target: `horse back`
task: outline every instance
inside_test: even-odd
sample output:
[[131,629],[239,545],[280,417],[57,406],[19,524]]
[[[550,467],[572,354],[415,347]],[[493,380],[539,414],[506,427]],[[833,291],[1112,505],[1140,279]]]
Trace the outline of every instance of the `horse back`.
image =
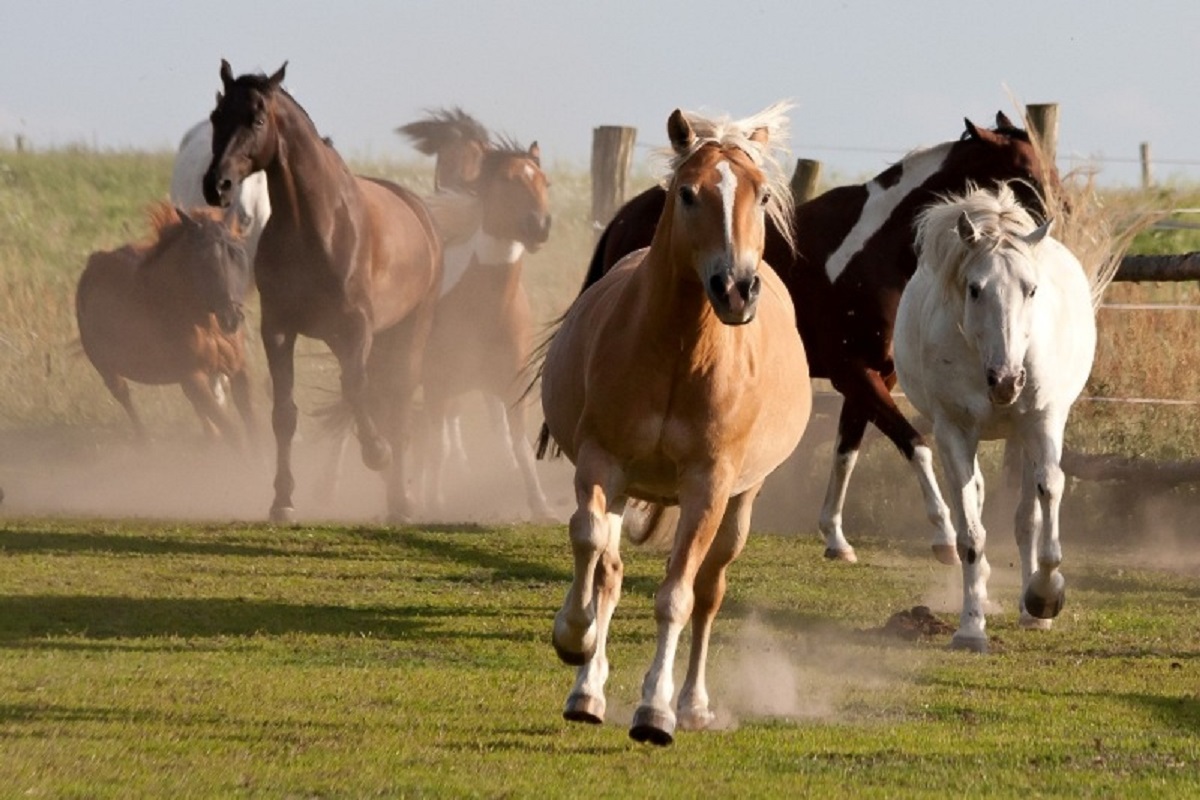
[[356,178],[362,193],[365,212],[372,233],[368,250],[369,289],[376,330],[391,327],[403,319],[414,309],[436,295],[440,285],[442,264],[442,248],[431,213],[417,194],[397,184],[377,178]]

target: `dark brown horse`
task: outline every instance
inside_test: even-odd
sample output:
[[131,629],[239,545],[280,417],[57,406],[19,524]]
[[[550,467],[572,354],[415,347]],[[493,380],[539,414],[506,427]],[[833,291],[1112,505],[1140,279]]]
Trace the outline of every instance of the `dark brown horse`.
[[[776,228],[768,228],[764,259],[776,268],[795,300],[797,324],[806,348],[813,377],[828,378],[845,399],[841,410],[834,463],[819,525],[826,542],[825,557],[853,561],[857,559],[842,530],[842,512],[848,483],[868,421],[876,425],[900,449],[919,479],[928,516],[934,526],[933,548],[940,561],[956,562],[954,529],[933,472],[931,448],[895,405],[891,392],[897,381],[892,356],[892,329],[901,292],[916,268],[912,228],[919,212],[944,194],[965,191],[969,184],[987,186],[1014,178],[1023,203],[1038,210],[1042,208],[1037,191],[1047,181],[1057,188],[1058,178],[1052,164],[1044,166],[1026,131],[1014,126],[1004,114],[998,112],[994,131],[979,127],[968,121],[961,139],[911,153],[864,185],[838,187],[795,208],[796,249],[792,250]],[[599,240],[584,286],[592,285],[624,255],[649,244],[666,199],[665,190],[655,187],[634,198],[619,211]]]
[[140,440],[145,438],[145,429],[131,398],[128,381],[158,385],[179,383],[209,433],[215,433],[238,447],[244,438],[212,389],[221,374],[229,378],[230,390],[248,434],[253,435],[254,425],[245,360],[242,301],[249,283],[249,267],[242,241],[221,222],[219,215],[202,212],[186,213],[163,203],[149,212],[155,238],[152,242],[92,253],[80,278],[76,295],[76,317],[84,352],[129,417]]
[[540,166],[540,149],[536,143],[527,148],[501,140],[484,153],[478,177],[468,185],[469,192],[440,192],[428,201],[446,239],[442,290],[423,377],[424,402],[429,429],[427,492],[432,503],[441,506],[441,474],[450,441],[442,433],[456,413],[454,400],[469,392],[482,391],[505,433],[506,442],[524,483],[528,506],[537,519],[553,518],[540,484],[526,429],[526,404],[520,376],[533,351],[533,321],[529,300],[522,283],[524,252],[538,250],[548,239],[551,221],[548,203],[548,181]]
[[213,128],[213,160],[204,177],[205,197],[212,204],[228,205],[238,182],[259,169],[266,172],[272,214],[262,232],[254,267],[262,308],[262,336],[273,383],[273,425],[277,446],[275,495],[270,512],[272,520],[285,522],[293,519],[291,447],[297,424],[297,409],[293,398],[295,342],[298,334],[320,339],[329,346],[340,365],[342,398],[352,412],[365,466],[387,473],[388,514],[396,520],[408,517],[410,506],[400,458],[408,437],[412,396],[419,379],[423,353],[433,319],[441,270],[441,247],[428,211],[415,194],[393,183],[354,176],[336,151],[323,140],[305,110],[281,87],[286,64],[271,76],[245,75],[235,78],[223,59],[220,72],[223,88],[211,117]]

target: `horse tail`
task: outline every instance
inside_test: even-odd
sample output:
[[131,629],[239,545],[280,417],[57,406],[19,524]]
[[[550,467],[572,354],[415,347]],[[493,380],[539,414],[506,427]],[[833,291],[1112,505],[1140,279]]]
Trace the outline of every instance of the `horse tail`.
[[627,503],[622,520],[622,526],[626,536],[636,546],[665,547],[673,538],[681,514],[678,506],[635,500],[631,500]]

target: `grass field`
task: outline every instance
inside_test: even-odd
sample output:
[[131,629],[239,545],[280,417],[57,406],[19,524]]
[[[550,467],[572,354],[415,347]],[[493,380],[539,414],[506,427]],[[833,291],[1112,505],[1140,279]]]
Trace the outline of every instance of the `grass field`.
[[433,529],[318,527],[293,530],[164,522],[6,520],[0,532],[0,795],[15,797],[425,797],[976,796],[1183,797],[1200,793],[1200,634],[1196,552],[1172,556],[1157,548],[1066,547],[1069,604],[1052,633],[1016,629],[1012,544],[996,536],[992,656],[948,652],[946,635],[913,642],[877,632],[891,613],[923,602],[953,621],[955,573],[932,562],[922,546],[875,539],[859,541],[860,565],[823,562],[815,540],[756,534],[733,571],[709,664],[719,730],[682,733],[666,751],[636,744],[625,733],[653,645],[651,593],[661,572],[661,554],[627,552],[626,592],[614,624],[608,722],[601,727],[577,726],[559,718],[573,674],[557,662],[548,641],[552,618],[568,582],[569,550],[562,530],[524,527]]

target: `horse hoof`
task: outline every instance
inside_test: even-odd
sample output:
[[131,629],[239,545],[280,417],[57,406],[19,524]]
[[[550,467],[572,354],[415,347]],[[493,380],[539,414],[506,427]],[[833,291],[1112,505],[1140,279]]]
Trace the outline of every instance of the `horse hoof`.
[[1048,619],[1041,619],[1031,615],[1028,611],[1022,610],[1020,615],[1019,622],[1020,627],[1027,630],[1052,630],[1052,620]]
[[823,554],[825,559],[830,560],[842,561],[849,563],[857,563],[858,560],[853,547],[842,550],[827,547]]
[[295,509],[291,506],[272,506],[269,513],[269,520],[272,524],[279,525],[291,525],[295,524]]
[[960,560],[958,556],[956,547],[954,545],[936,544],[931,547],[936,560],[943,564],[954,566],[960,564]]
[[568,698],[563,713],[564,719],[575,722],[580,722],[597,725],[603,723],[606,709],[606,699],[577,692],[571,694]]
[[384,439],[378,439],[372,442],[364,442],[361,449],[362,453],[362,459],[364,466],[373,471],[382,471],[391,466],[393,459],[392,447]]
[[1023,598],[1024,607],[1033,617],[1043,620],[1051,620],[1059,614],[1065,604],[1065,581],[1059,580],[1054,582],[1048,597],[1043,597],[1035,592],[1032,585],[1026,591]]
[[672,744],[675,725],[675,715],[669,711],[647,706],[640,706],[635,712],[629,734],[632,739],[639,742],[663,746]]
[[706,707],[695,707],[678,710],[678,726],[685,730],[694,731],[706,730],[715,720],[717,716]]
[[951,650],[957,650],[983,654],[988,654],[988,639],[984,636],[961,636],[957,634],[952,639],[949,646]]

